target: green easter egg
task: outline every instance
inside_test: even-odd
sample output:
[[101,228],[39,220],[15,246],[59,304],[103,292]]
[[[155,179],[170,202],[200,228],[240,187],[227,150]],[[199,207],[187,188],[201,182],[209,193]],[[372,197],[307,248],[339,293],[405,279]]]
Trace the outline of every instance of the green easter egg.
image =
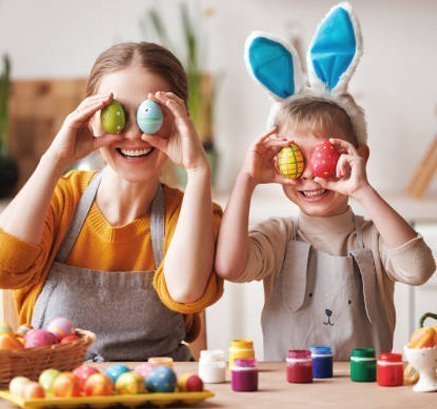
[[116,134],[120,133],[123,129],[125,125],[125,116],[123,108],[121,104],[118,101],[114,100],[112,102],[101,110],[101,123],[103,128],[105,132],[112,134]]

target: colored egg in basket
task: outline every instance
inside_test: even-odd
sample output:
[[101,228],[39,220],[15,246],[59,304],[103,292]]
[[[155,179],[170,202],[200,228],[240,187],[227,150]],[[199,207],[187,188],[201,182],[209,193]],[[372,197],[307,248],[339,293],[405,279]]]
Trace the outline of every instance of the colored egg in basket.
[[58,340],[55,335],[48,331],[44,329],[31,329],[25,336],[25,347],[28,348],[48,346],[52,345],[58,342]]
[[278,158],[278,164],[281,175],[293,179],[298,179],[303,172],[304,168],[304,159],[301,151],[296,144],[292,143],[291,145],[283,148],[280,152]]
[[47,328],[47,330],[56,336],[59,341],[60,341],[64,338],[73,334],[74,334],[74,327],[70,320],[63,318],[60,317],[55,319],[50,322]]

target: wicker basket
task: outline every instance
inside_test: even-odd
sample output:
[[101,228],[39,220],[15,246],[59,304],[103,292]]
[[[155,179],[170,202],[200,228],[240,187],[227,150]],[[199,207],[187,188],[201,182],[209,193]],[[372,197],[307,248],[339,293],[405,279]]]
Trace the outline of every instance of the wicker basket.
[[38,380],[39,375],[44,369],[55,368],[61,371],[71,371],[83,362],[88,346],[94,342],[96,337],[94,333],[80,329],[76,329],[75,334],[79,336],[79,340],[62,344],[25,349],[11,350],[0,350],[0,389],[7,389],[11,379],[16,376],[24,376],[34,380]]

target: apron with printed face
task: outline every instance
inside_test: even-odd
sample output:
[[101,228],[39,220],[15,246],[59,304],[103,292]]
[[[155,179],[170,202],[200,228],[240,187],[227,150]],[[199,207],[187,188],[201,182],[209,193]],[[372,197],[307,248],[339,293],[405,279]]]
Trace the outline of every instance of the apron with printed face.
[[284,360],[289,349],[307,348],[312,345],[328,345],[333,348],[335,360],[349,360],[353,348],[373,347],[377,353],[392,350],[392,338],[376,281],[376,269],[371,250],[364,247],[361,231],[354,218],[359,247],[347,256],[333,256],[315,249],[308,243],[296,240],[296,229],[293,238],[288,244],[282,269],[274,285],[273,293],[268,304],[265,305],[262,314],[262,323],[264,346],[264,360]]
[[[52,319],[59,317],[64,317],[72,321],[76,327],[90,330],[96,334],[96,341],[88,350],[87,358],[96,361],[145,361],[151,356],[170,356],[179,361],[191,360],[190,348],[182,342],[185,336],[185,328],[183,315],[169,310],[160,300],[153,286],[154,271],[100,271],[71,266],[65,263],[78,236],[90,208],[94,201],[103,173],[99,172],[92,180],[80,200],[66,236],[61,245],[41,292],[37,298],[32,317],[33,328],[46,328]],[[156,266],[160,264],[163,258],[164,228],[165,219],[162,187],[159,185],[151,206],[150,225],[151,242]]]

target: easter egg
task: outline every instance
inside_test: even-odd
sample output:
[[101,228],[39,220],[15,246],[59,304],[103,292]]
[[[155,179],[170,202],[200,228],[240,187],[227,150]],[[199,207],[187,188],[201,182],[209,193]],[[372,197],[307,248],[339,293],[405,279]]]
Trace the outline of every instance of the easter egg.
[[149,374],[153,371],[154,367],[153,365],[147,362],[141,364],[136,367],[135,366],[134,372],[138,373],[139,375],[143,377],[143,379],[146,379]]
[[191,373],[187,373],[180,376],[177,382],[177,385],[180,391],[195,392],[199,392],[203,391],[203,387],[204,387],[202,379],[196,374]]
[[63,372],[57,376],[54,381],[52,387],[53,395],[56,397],[63,397],[67,398],[76,397],[80,396],[81,392],[81,387],[79,379],[71,372]]
[[22,376],[16,376],[10,381],[9,386],[9,392],[14,395],[19,397],[23,397],[24,391],[26,385],[32,382],[29,378]]
[[57,341],[56,337],[50,332],[46,330],[42,329],[33,329],[28,332],[25,337],[25,348],[29,348],[53,345]]
[[43,387],[46,392],[50,393],[52,392],[52,388],[54,381],[56,378],[61,372],[56,369],[50,368],[41,372],[38,379],[39,384]]
[[96,368],[92,366],[86,365],[80,365],[80,366],[74,369],[73,372],[75,376],[79,379],[81,386],[83,386],[87,379],[94,374],[100,373],[100,371]]
[[314,176],[324,178],[328,178],[334,176],[336,172],[336,168],[337,164],[340,154],[333,144],[328,141],[324,141],[324,142],[314,147],[310,160],[310,168]]
[[74,334],[74,327],[70,320],[69,320],[65,318],[56,318],[50,322],[47,328],[47,330],[56,336],[56,337],[59,341],[63,339],[65,337]]
[[30,382],[24,387],[23,398],[27,400],[45,398],[46,394],[44,388],[37,382]]
[[19,337],[24,337],[29,331],[33,329],[32,325],[27,324],[24,324],[20,325],[15,333],[16,336]]
[[13,333],[2,333],[4,334],[0,334],[0,350],[10,350],[21,349],[23,348],[23,344],[15,337]]
[[172,368],[165,366],[157,366],[148,376],[146,380],[146,384],[147,388],[150,392],[174,392],[176,385],[176,375]]
[[118,394],[130,394],[128,395],[144,393],[146,389],[143,378],[135,372],[125,372],[119,376],[115,384],[115,389]]
[[130,368],[128,366],[121,364],[117,364],[119,365],[112,365],[107,368],[104,373],[108,377],[115,383],[120,376],[124,373],[130,372]]
[[6,322],[0,322],[0,334],[12,334],[13,332],[13,331],[10,325]]
[[113,134],[118,134],[124,129],[126,120],[124,110],[122,105],[116,100],[112,100],[110,104],[103,108],[101,111],[100,117],[103,130],[108,133]]
[[95,373],[86,380],[83,388],[85,395],[90,396],[103,396],[112,395],[114,390],[114,385],[110,378],[105,375],[106,374],[100,373]]
[[303,172],[304,168],[304,159],[301,151],[296,144],[290,144],[292,145],[283,148],[280,152],[278,158],[278,164],[280,172],[284,176],[293,179],[299,178]]
[[137,123],[139,127],[144,133],[149,134],[153,134],[159,131],[162,126],[163,122],[163,113],[161,108],[159,104],[151,100],[145,99],[140,105],[137,112]]
[[80,337],[75,334],[71,334],[61,339],[60,343],[62,344],[69,343],[73,342],[81,340],[80,339]]

